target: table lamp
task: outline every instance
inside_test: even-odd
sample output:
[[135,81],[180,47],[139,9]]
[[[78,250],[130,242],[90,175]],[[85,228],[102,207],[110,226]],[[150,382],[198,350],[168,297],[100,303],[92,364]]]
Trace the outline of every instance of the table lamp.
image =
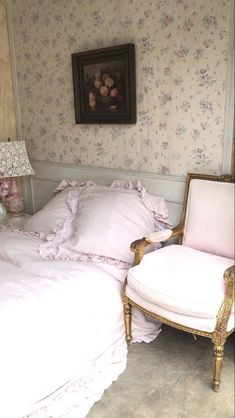
[[24,216],[24,207],[23,198],[20,191],[18,187],[17,177],[27,176],[35,174],[35,173],[29,161],[25,145],[25,141],[11,141],[7,142],[0,142],[0,180],[6,178],[10,179],[10,187],[9,194],[5,199],[7,208],[10,216],[16,217],[20,217]]

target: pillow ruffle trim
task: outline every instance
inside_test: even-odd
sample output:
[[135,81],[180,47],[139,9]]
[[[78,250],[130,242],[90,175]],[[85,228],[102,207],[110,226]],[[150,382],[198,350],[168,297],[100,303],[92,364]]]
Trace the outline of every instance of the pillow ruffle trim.
[[122,188],[132,190],[138,190],[141,200],[144,205],[149,211],[153,212],[155,223],[155,227],[157,231],[164,229],[167,227],[172,227],[169,221],[167,207],[164,198],[159,196],[155,196],[148,193],[141,181],[137,181],[135,186],[131,181],[127,182],[120,180],[116,180],[112,182],[111,187]]
[[[165,203],[165,199],[162,197],[149,194],[143,184],[138,180],[135,185],[130,181],[118,180],[114,180],[109,187],[116,188],[132,190],[137,190],[143,203],[147,209],[153,212],[156,225],[157,228],[164,229],[167,227],[173,227],[169,221],[168,215],[168,211]],[[93,180],[81,182],[66,180],[62,180],[53,192],[58,192],[62,190],[67,186],[78,187],[93,187],[98,186]],[[164,225],[160,224],[163,223]]]
[[[39,248],[39,253],[42,258],[52,259],[59,260],[57,259],[88,262],[91,261],[97,263],[103,262],[107,264],[114,265],[121,269],[126,268],[124,269],[130,268],[131,264],[120,260],[104,256],[100,256],[93,254],[80,253],[76,252],[72,252],[60,246],[63,243],[68,239],[72,231],[72,223],[77,213],[77,202],[82,189],[85,187],[94,187],[98,186],[94,181],[79,182],[66,180],[62,180],[61,182],[53,192],[58,192],[69,186],[77,187],[69,193],[66,202],[69,210],[69,214],[64,222],[61,224],[53,231],[45,237]],[[171,226],[168,219],[168,213],[164,198],[156,196],[150,195],[140,181],[137,181],[135,185],[131,182],[127,182],[120,180],[114,180],[109,187],[116,188],[133,190],[137,190],[144,206],[153,213],[155,222],[155,230],[158,231]]]
[[89,181],[85,181],[81,182],[66,180],[62,180],[56,188],[55,190],[54,188],[54,193],[62,191],[65,188],[69,186],[81,188],[82,187],[88,187],[97,186],[97,184],[91,180]]
[[78,188],[68,193],[66,201],[69,211],[69,213],[63,223],[59,225],[56,229],[47,235],[46,234],[45,241],[39,246],[39,253],[42,258],[58,259],[62,257],[57,257],[59,248],[60,245],[68,239],[71,233],[71,224],[77,212],[77,201],[80,194],[80,189]]
[[[88,186],[92,186],[95,184],[93,182],[89,182],[82,184],[77,188],[69,193],[66,202],[69,210],[69,214],[66,220],[53,231],[46,236],[44,242],[41,243],[39,247],[39,253],[42,258],[52,259],[57,260],[67,260],[88,262],[91,261],[97,263],[101,262],[116,266],[121,269],[125,269],[130,268],[131,264],[119,260],[108,257],[102,256],[98,256],[94,254],[74,253],[65,249],[59,246],[66,241],[69,237],[72,231],[72,223],[76,215],[77,211],[77,202],[82,188]],[[64,183],[63,188],[69,185]]]

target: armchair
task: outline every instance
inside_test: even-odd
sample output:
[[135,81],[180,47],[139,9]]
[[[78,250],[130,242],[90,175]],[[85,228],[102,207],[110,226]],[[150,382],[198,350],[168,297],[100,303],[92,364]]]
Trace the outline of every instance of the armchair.
[[[135,254],[133,267],[129,271],[123,288],[122,297],[124,308],[125,329],[127,342],[131,343],[131,314],[132,306],[139,308],[142,312],[170,326],[193,334],[207,337],[212,340],[214,351],[214,366],[212,387],[215,392],[219,390],[225,340],[234,330],[234,282],[235,278],[234,265],[234,179],[229,175],[217,176],[189,173],[186,180],[186,184],[182,216],[178,226],[152,234],[147,237],[134,241],[131,245],[131,249]],[[145,254],[145,247],[160,241],[163,245],[158,249]]]

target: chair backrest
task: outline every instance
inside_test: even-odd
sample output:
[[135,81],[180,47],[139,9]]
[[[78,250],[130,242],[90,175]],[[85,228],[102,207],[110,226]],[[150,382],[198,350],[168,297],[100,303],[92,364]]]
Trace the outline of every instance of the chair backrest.
[[185,217],[185,222],[184,235],[182,245],[188,246],[192,248],[229,258],[234,259],[234,183],[232,183],[196,178],[192,178],[189,184]]

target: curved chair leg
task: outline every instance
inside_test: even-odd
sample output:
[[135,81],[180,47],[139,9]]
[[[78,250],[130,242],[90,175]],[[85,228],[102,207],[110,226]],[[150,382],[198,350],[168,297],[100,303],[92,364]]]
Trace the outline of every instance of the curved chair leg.
[[213,383],[212,387],[215,392],[218,392],[219,390],[221,379],[220,380],[222,364],[224,352],[224,345],[220,345],[215,343],[214,346],[214,368],[213,379]]
[[131,330],[131,324],[132,308],[130,304],[128,303],[124,303],[124,314],[125,324],[126,340],[128,345],[129,345],[132,339]]

